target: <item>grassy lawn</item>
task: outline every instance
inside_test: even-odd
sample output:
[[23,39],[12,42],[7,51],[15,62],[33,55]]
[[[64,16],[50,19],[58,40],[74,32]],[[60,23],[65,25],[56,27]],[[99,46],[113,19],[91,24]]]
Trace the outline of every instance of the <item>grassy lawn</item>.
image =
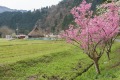
[[[70,47],[65,46],[64,42],[63,44],[62,44],[58,42],[50,41],[41,41],[25,40],[20,40],[14,41],[15,40],[11,41],[0,41],[1,45],[0,43],[0,60],[1,58],[0,62],[1,66],[3,64],[9,64],[22,60],[34,58],[39,57],[43,55],[46,55],[52,53],[60,52],[64,50],[68,50]],[[64,46],[64,49],[60,47]]]
[[120,35],[116,38],[119,39],[120,39]]
[[103,55],[99,62],[100,66],[101,74],[99,75],[98,76],[95,72],[94,66],[92,66],[92,67],[89,71],[85,73],[81,76],[79,76],[74,80],[120,80],[120,43],[116,42],[113,44],[111,55],[110,53],[111,60],[109,61],[107,58],[106,54]]
[[[0,40],[0,80],[70,80],[78,73],[79,73],[85,69],[88,65],[92,63],[92,61],[79,49],[74,46],[70,45],[63,41],[50,41],[30,40],[15,40],[9,41],[1,39]],[[93,65],[92,68],[91,68],[85,73],[80,76],[77,77],[73,80],[96,80],[94,79],[101,80],[120,80],[120,64],[119,66],[120,60],[120,43],[115,43],[112,49],[111,58],[111,59],[112,60],[108,61],[105,53],[104,55],[101,59],[99,63],[100,63],[101,71],[102,72],[101,75],[96,75]]]

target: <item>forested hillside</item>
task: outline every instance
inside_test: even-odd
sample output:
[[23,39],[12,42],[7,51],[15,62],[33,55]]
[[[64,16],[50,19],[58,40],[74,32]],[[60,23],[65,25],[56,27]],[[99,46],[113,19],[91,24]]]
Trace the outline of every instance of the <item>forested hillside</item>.
[[43,19],[48,13],[48,7],[45,7],[43,8],[32,11],[22,12],[18,11],[20,12],[6,12],[0,13],[0,27],[4,26],[8,26],[10,28],[14,30],[16,30],[17,27],[19,29],[19,33],[29,34],[27,33],[30,32],[30,31],[33,27],[38,19]]
[[[70,10],[74,7],[79,5],[80,4],[82,0],[62,0],[58,5],[54,5],[50,7],[46,7],[32,11],[24,12],[6,12],[0,13],[0,25],[1,27],[5,25],[5,26],[9,26],[8,27],[13,29],[13,31],[14,29],[15,31],[18,26],[19,32],[20,33],[28,34],[33,28],[35,26],[42,28],[43,30],[49,33],[51,32],[56,34],[60,32],[58,31],[64,30],[62,29],[67,29],[69,24],[71,23],[74,24],[73,20],[73,16],[70,14]],[[93,4],[92,9],[94,10],[97,4],[99,4],[107,0],[87,0],[87,2],[92,2]]]
[[[43,28],[41,29],[45,29],[45,31],[52,32],[56,34],[60,32],[61,30],[66,29],[67,29],[69,24],[74,24],[73,19],[74,19],[72,15],[70,14],[70,10],[74,7],[79,5],[80,4],[82,0],[62,0],[59,4],[55,6],[51,6],[48,12],[48,14],[45,18],[41,20],[41,19],[38,20],[36,24],[37,26]],[[92,8],[95,12],[96,5],[98,5],[106,1],[107,0],[87,0],[88,3],[93,3]]]

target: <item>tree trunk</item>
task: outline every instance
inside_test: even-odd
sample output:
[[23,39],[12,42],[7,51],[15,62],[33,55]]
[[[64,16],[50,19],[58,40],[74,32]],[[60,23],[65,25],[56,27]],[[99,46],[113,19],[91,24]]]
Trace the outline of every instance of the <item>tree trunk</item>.
[[98,59],[95,59],[94,62],[95,67],[97,74],[100,74],[99,64],[98,63]]
[[109,56],[110,52],[111,51],[107,51],[107,56],[109,61],[110,59],[110,54]]
[[108,59],[109,61],[110,59],[111,47],[113,45],[109,45],[109,49],[108,47],[106,52]]

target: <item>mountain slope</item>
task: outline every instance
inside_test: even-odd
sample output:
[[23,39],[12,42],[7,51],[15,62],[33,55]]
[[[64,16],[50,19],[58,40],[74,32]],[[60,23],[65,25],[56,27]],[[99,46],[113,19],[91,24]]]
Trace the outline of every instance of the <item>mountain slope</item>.
[[7,12],[15,12],[19,11],[22,12],[26,12],[26,10],[20,10],[12,9],[2,6],[0,6],[0,13]]
[[7,11],[11,11],[10,12],[14,10],[11,9],[6,7],[0,6],[0,13]]
[[[70,10],[74,7],[79,5],[82,1],[83,0],[65,0],[61,1],[58,5],[54,6],[51,6],[49,10],[48,11],[48,15],[43,19],[39,19],[36,23],[37,26],[40,27],[48,33],[53,32],[51,33],[58,34],[61,30],[66,29],[67,29],[69,24],[74,24],[73,20],[74,20],[73,16],[70,14]],[[99,1],[87,0],[85,0],[89,3],[93,3],[93,4],[91,9],[95,10],[96,5],[100,4],[104,1],[100,0],[102,1],[97,0]]]
[[48,33],[52,32],[56,34],[63,29],[65,29],[69,26],[67,25],[73,21],[73,18],[71,14],[70,13],[71,8],[72,8],[77,5],[77,4],[81,2],[81,0],[65,0],[61,1],[58,5],[54,6],[51,6],[48,12],[48,14],[45,18],[41,20],[40,18],[36,23],[37,26],[42,28],[43,29]]

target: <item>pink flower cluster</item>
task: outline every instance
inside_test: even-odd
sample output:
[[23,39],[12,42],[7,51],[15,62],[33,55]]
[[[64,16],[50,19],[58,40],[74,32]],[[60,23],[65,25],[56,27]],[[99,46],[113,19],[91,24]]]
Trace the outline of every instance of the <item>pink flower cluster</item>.
[[107,41],[114,37],[116,35],[117,35],[119,29],[120,21],[120,17],[118,13],[119,8],[116,6],[114,2],[111,3],[104,6],[102,7],[107,8],[107,12],[102,14],[103,15],[94,15],[92,10],[91,12],[91,3],[88,3],[84,0],[83,0],[82,5],[81,3],[78,7],[74,7],[71,11],[71,12],[73,15],[75,19],[76,24],[80,26],[79,27],[75,27],[72,25],[70,25],[69,29],[65,31],[62,35],[62,37],[64,37],[68,42],[72,43],[76,42],[79,43],[81,48],[83,49],[87,49],[88,47],[88,46],[96,44],[100,42],[100,45],[102,42],[102,44]]

